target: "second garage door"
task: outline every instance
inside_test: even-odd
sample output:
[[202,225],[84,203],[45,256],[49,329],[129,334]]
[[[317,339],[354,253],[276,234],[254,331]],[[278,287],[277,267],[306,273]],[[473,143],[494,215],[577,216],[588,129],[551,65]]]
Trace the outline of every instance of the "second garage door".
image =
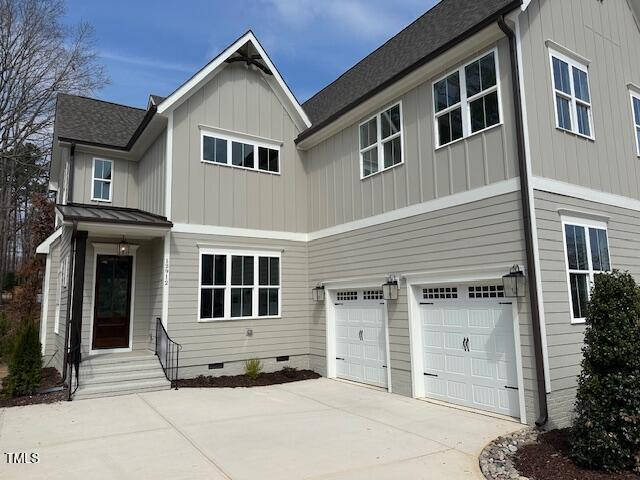
[[352,290],[336,292],[335,310],[336,314],[336,372],[338,377],[362,383],[383,387],[387,387],[385,312],[386,306],[383,299],[381,290]]
[[425,392],[427,396],[433,398],[515,417],[519,417],[519,402],[512,305],[509,299],[505,299],[500,285],[471,285],[466,286],[425,288],[420,290],[420,322],[422,330]]

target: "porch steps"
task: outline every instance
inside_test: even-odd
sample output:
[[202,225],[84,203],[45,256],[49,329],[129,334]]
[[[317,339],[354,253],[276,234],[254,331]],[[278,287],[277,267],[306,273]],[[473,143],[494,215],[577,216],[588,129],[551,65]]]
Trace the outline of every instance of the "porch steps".
[[80,367],[80,377],[79,386],[74,396],[75,400],[91,398],[123,395],[169,389],[171,384],[166,378],[157,358],[153,353],[145,351],[120,354],[106,354],[88,357],[83,360]]

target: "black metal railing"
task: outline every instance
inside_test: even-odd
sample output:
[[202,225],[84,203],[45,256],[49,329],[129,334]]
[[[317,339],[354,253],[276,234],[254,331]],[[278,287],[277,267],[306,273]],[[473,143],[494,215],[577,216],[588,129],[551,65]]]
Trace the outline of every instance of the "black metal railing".
[[158,358],[166,377],[171,383],[171,387],[178,388],[177,383],[179,371],[179,353],[182,348],[182,346],[170,338],[159,316],[156,320],[156,335],[155,339],[156,343],[155,353]]

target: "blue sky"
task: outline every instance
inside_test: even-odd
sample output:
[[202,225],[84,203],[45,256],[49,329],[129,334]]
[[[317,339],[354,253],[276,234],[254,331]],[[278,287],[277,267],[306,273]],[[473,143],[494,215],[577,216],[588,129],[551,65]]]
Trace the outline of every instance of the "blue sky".
[[167,95],[247,30],[252,29],[299,100],[304,101],[434,5],[436,0],[139,0],[67,0],[67,22],[73,24],[82,20],[92,24],[95,31],[95,47],[112,83],[97,93],[95,97],[144,108],[149,94]]

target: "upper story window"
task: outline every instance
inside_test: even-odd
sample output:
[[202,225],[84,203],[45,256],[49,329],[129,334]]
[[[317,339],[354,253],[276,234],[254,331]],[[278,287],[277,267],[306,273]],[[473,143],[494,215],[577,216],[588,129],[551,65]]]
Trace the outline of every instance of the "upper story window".
[[201,161],[207,163],[211,163],[252,170],[257,170],[270,173],[280,173],[280,147],[277,145],[231,138],[221,134],[215,133],[202,132],[202,154]]
[[93,163],[92,190],[92,200],[99,201],[111,202],[112,194],[112,178],[113,162],[109,160],[94,158]]
[[583,322],[586,315],[586,308],[595,274],[611,271],[606,223],[590,221],[570,218],[565,218],[563,224],[566,255],[567,277],[571,300],[572,322],[576,323]]
[[434,83],[434,107],[436,138],[436,146],[441,147],[460,139],[485,130],[501,122],[498,70],[496,59],[498,51],[494,50],[467,64]]
[[631,91],[631,98],[633,115],[634,131],[634,135],[636,143],[636,151],[638,156],[640,156],[640,94],[633,91]]
[[280,315],[281,287],[280,255],[270,252],[254,252],[213,250],[203,249],[200,253],[199,312],[199,320],[204,321],[245,318],[276,317]]
[[377,114],[359,126],[361,179],[390,168],[403,162],[402,141],[402,113],[401,104],[399,103]]
[[575,133],[593,139],[593,125],[588,70],[586,65],[556,51],[550,49],[550,53],[553,81],[556,124],[557,128]]

